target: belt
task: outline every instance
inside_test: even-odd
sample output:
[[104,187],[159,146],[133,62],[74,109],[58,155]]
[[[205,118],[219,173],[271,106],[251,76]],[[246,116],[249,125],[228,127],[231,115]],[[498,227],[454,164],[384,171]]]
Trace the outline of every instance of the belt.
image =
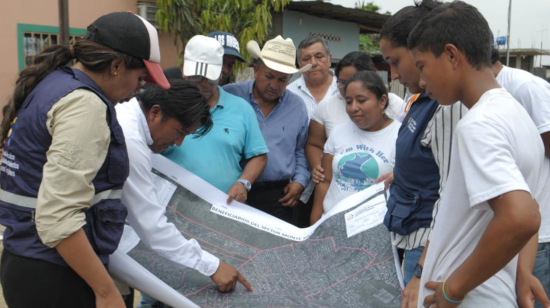
[[283,188],[287,186],[289,182],[289,180],[280,180],[282,181],[262,182],[257,182],[252,185],[252,189],[251,190],[259,191],[263,191],[273,189],[279,189]]

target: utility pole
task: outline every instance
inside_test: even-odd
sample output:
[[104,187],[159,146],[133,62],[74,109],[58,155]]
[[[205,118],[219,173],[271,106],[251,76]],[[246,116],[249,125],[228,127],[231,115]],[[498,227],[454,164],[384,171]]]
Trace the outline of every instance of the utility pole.
[[544,29],[544,28],[543,24],[540,31],[535,31],[538,32],[536,33],[541,32],[541,52],[539,66],[542,67],[543,48],[543,44],[544,32],[548,31],[548,29]]
[[509,66],[509,60],[510,54],[509,50],[510,44],[510,40],[511,22],[511,16],[512,0],[509,0],[508,20],[508,29],[506,45],[507,43],[506,61],[506,66]]
[[59,22],[59,42],[58,40],[59,45],[61,45],[68,46],[70,42],[69,37],[69,32],[68,9],[68,0],[58,0]]

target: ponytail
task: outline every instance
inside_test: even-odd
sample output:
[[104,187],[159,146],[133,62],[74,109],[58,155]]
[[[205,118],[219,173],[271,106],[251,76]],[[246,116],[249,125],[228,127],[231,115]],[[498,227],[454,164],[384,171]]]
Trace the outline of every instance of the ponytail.
[[3,109],[3,118],[1,126],[0,144],[0,148],[4,148],[4,142],[7,136],[11,124],[26,98],[38,84],[38,83],[58,67],[66,65],[72,60],[71,50],[66,46],[56,45],[48,48],[35,58],[33,65],[26,68],[20,73],[15,85],[13,93],[7,105]]
[[95,73],[100,73],[108,71],[109,67],[114,59],[122,59],[128,69],[145,68],[144,62],[140,59],[115,51],[108,47],[85,39],[81,39],[76,42],[74,46],[69,47],[60,45],[52,46],[44,50],[40,55],[36,57],[33,64],[22,71],[17,79],[13,93],[8,103],[3,109],[3,117],[0,134],[0,148],[3,148],[12,122],[15,118],[18,111],[26,98],[41,81],[58,67],[68,65],[70,61],[74,59],[81,64],[88,70]]

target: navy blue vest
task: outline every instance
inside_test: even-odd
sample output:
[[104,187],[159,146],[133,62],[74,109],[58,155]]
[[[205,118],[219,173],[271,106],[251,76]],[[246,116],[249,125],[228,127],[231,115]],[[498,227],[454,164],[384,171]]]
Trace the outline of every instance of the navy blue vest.
[[390,188],[390,196],[387,203],[388,211],[385,216],[384,223],[390,231],[403,235],[407,235],[421,228],[430,226],[432,219],[432,212],[435,202],[439,197],[439,170],[430,148],[422,146],[421,141],[427,126],[438,106],[437,101],[430,99],[425,93],[418,97],[405,118],[399,131],[396,143],[396,153],[394,171],[394,179]]
[[36,200],[42,177],[43,168],[47,160],[46,154],[52,142],[52,138],[46,127],[47,114],[57,101],[76,89],[87,89],[98,95],[108,107],[107,118],[111,136],[107,157],[93,181],[96,194],[89,209],[85,211],[86,223],[83,228],[94,250],[104,264],[108,263],[110,254],[117,248],[122,232],[127,213],[125,206],[120,201],[121,189],[129,173],[129,162],[123,132],[116,118],[116,113],[112,104],[96,83],[81,71],[63,67],[55,70],[40,82],[32,92],[28,95],[11,126],[10,132],[4,147],[0,178],[0,223],[6,227],[4,234],[4,248],[16,255],[42,260],[61,265],[67,265],[55,249],[45,246],[38,236],[34,219],[36,208]]

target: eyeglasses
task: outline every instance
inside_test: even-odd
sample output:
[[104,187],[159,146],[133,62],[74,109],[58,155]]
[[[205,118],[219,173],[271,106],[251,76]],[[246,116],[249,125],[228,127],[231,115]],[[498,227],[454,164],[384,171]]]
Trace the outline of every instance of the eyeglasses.
[[220,83],[219,82],[219,78],[215,80],[212,80],[199,75],[195,75],[197,76],[187,76],[187,77],[189,81],[194,83],[198,83],[202,82],[203,79],[206,79],[209,83],[214,84]]
[[346,84],[347,80],[338,79],[337,82],[338,89],[339,88],[344,88],[345,84]]

